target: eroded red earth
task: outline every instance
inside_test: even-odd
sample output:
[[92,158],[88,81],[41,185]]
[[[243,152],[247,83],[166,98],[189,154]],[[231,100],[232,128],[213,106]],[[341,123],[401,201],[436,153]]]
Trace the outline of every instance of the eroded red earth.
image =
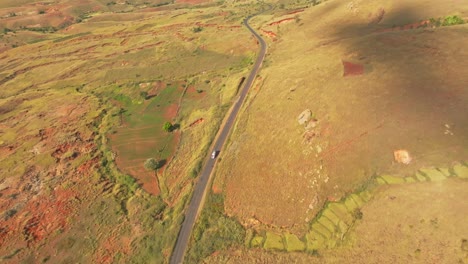
[[[94,184],[90,178],[99,160],[97,149],[94,141],[96,136],[92,130],[92,121],[79,131],[73,128],[79,127],[87,112],[91,101],[88,97],[77,98],[74,104],[64,105],[51,103],[48,111],[37,115],[27,110],[20,114],[2,121],[4,125],[24,131],[19,133],[14,144],[10,144],[1,147],[1,160],[4,165],[11,160],[20,160],[23,165],[13,166],[2,166],[0,173],[2,177],[0,181],[0,211],[5,213],[0,219],[0,255],[8,255],[12,247],[32,247],[44,240],[60,232],[66,231],[71,221],[76,215],[83,201],[87,200]],[[36,133],[27,128],[21,129],[24,125],[29,125],[36,118],[43,120]],[[24,166],[24,170],[18,170],[19,166]],[[28,152],[21,152],[26,148]]]

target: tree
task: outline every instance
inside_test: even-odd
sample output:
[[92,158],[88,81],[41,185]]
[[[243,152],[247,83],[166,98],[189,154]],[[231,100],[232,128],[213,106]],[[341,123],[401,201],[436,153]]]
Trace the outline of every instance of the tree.
[[151,171],[155,171],[160,168],[160,162],[157,161],[153,158],[149,158],[144,162],[144,166],[146,170]]
[[163,124],[163,129],[167,132],[171,132],[173,128],[173,124],[170,122],[165,122],[164,126]]

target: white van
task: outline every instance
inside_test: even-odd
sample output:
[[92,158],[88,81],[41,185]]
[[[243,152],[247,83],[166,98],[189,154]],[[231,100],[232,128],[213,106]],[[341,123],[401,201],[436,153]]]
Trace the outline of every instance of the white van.
[[211,155],[211,159],[215,159],[217,155],[217,152],[218,151],[214,150]]

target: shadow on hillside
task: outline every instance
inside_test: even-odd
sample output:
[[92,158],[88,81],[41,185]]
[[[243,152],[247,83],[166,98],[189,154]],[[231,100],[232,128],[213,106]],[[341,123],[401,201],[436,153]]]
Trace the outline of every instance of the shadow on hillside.
[[[360,97],[360,107],[355,113],[352,104],[342,106],[355,114],[350,119],[341,122],[352,122],[357,131],[363,127],[377,127],[376,131],[366,131],[366,139],[352,147],[362,149],[374,156],[387,155],[386,160],[396,149],[408,149],[414,159],[410,166],[392,164],[390,170],[409,172],[423,166],[437,166],[468,158],[468,91],[466,85],[468,81],[466,66],[468,55],[462,43],[468,43],[467,25],[434,28],[421,22],[432,18],[423,15],[424,11],[413,7],[402,7],[391,12],[377,9],[370,15],[367,23],[336,24],[330,38],[349,41],[341,60],[364,66],[365,71],[363,76],[348,76],[349,83],[353,83],[358,78],[362,78],[364,84],[369,79],[369,85],[344,91],[347,95]],[[338,159],[350,161],[360,159],[357,153],[348,153]],[[381,168],[383,158],[368,166]],[[375,160],[380,158],[369,158]]]

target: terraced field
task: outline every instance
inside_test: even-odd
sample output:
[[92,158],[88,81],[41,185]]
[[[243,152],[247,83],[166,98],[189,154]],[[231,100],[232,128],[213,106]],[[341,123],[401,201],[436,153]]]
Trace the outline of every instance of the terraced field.
[[[379,206],[378,202],[374,201],[381,198],[381,191],[386,192],[386,185],[395,185],[400,186],[409,184],[424,183],[436,184],[445,181],[449,181],[449,185],[453,183],[457,183],[463,184],[464,181],[458,179],[468,179],[468,166],[465,164],[457,164],[451,168],[422,168],[414,175],[410,176],[384,175],[378,176],[370,182],[365,190],[348,195],[338,202],[329,202],[311,223],[309,231],[304,237],[299,238],[295,235],[287,232],[277,233],[265,230],[259,231],[251,238],[250,246],[255,247],[262,247],[268,250],[285,250],[289,252],[298,251],[305,251],[312,252],[324,249],[332,249],[339,245],[347,242],[346,239],[352,232],[352,227],[358,223],[362,225],[360,222],[364,217],[362,210],[366,208],[368,203],[372,200],[374,206]],[[464,213],[460,212],[457,217],[461,217]],[[355,239],[361,239],[358,235]],[[418,184],[420,187],[425,185]],[[465,210],[468,208],[459,208]],[[463,229],[463,226],[457,227]],[[464,239],[460,237],[460,241]]]

